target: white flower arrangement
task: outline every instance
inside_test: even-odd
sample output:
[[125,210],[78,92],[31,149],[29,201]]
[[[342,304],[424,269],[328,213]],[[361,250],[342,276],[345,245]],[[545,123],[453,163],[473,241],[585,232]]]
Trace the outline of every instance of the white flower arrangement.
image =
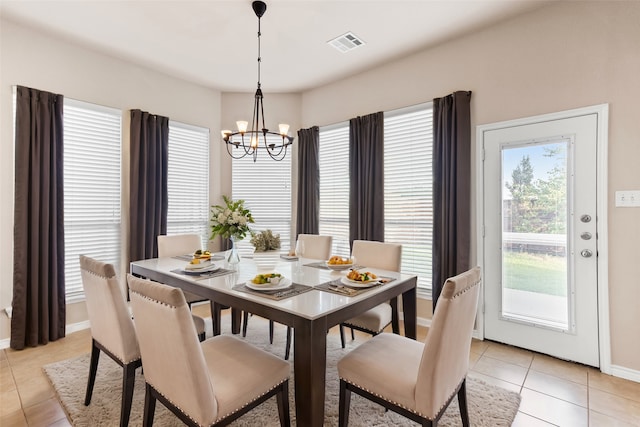
[[244,207],[244,200],[240,200],[234,201],[223,195],[225,206],[217,205],[211,206],[211,227],[212,233],[210,239],[219,236],[226,238],[233,238],[236,240],[243,240],[251,231],[249,224],[255,223],[250,211]]

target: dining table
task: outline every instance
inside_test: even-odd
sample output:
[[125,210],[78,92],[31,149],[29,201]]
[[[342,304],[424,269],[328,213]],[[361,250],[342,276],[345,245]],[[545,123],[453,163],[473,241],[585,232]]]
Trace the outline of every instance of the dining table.
[[370,287],[356,287],[354,292],[349,287],[341,285],[347,272],[328,269],[324,261],[302,258],[281,258],[274,269],[291,285],[277,292],[263,292],[247,287],[258,272],[257,264],[248,256],[243,257],[238,264],[229,264],[223,260],[214,260],[212,271],[196,275],[186,269],[188,256],[136,260],[129,265],[131,274],[167,284],[201,296],[210,300],[214,335],[221,334],[220,321],[221,311],[229,306],[232,310],[232,333],[239,333],[242,310],[293,327],[293,361],[296,422],[298,426],[321,427],[324,421],[326,360],[326,335],[329,329],[382,303],[401,297],[404,329],[405,336],[415,339],[417,318],[416,307],[416,296],[417,276],[361,266],[365,270],[384,278],[385,283],[376,283]]

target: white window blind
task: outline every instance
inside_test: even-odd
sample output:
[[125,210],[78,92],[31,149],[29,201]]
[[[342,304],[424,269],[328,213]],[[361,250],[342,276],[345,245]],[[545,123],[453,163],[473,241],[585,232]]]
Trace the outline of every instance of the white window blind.
[[332,254],[344,256],[350,256],[349,234],[349,123],[345,122],[337,125],[321,128],[319,133],[320,205],[319,234],[333,236],[333,243]]
[[403,273],[418,274],[418,288],[430,292],[432,272],[432,231],[433,227],[432,164],[433,131],[432,126],[432,103],[417,106],[385,113],[384,126],[384,147],[385,181],[384,185],[385,241],[403,244],[402,269]]
[[209,223],[209,129],[188,125],[170,120],[169,125],[168,163],[168,205],[167,234],[197,234],[201,236],[203,244],[202,248],[206,248],[206,243],[210,234]]
[[[255,164],[251,156],[232,160],[232,200],[245,200],[245,205],[251,212],[255,222],[252,226],[252,230],[259,231],[269,229],[280,236],[283,251],[288,250],[291,236],[291,214],[292,210],[291,193],[291,153],[290,151],[282,161],[275,161],[262,149],[260,149]],[[237,245],[241,253],[248,253],[253,252],[249,235]],[[267,140],[276,139],[281,142],[281,138],[275,135],[269,135]]]
[[118,272],[120,263],[121,233],[121,111],[114,109],[65,98],[64,105],[64,213],[66,302],[73,302],[83,298],[83,290],[79,266],[79,255],[83,254],[115,265]]

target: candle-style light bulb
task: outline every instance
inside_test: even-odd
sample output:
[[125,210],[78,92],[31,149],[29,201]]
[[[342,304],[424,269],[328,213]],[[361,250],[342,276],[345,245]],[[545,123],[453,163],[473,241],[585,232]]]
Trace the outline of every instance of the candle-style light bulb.
[[236,122],[238,129],[238,131],[243,134],[244,133],[247,131],[248,123],[247,121],[238,121]]
[[288,134],[289,128],[290,126],[287,124],[279,124],[279,127],[280,135],[285,136]]

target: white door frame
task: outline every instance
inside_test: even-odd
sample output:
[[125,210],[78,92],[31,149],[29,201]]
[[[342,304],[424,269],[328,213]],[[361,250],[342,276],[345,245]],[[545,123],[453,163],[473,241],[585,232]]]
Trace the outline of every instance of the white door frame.
[[[597,163],[596,180],[597,192],[596,201],[598,244],[598,328],[600,369],[603,373],[611,374],[611,355],[608,282],[608,179],[608,103],[553,113],[476,126],[476,202],[477,224],[476,240],[477,244],[477,263],[484,269],[485,265],[484,242],[484,138],[485,132],[506,127],[518,126],[568,118],[590,114],[596,114],[598,130],[597,141]],[[474,336],[480,339],[484,339],[484,288],[478,312],[477,327]]]

